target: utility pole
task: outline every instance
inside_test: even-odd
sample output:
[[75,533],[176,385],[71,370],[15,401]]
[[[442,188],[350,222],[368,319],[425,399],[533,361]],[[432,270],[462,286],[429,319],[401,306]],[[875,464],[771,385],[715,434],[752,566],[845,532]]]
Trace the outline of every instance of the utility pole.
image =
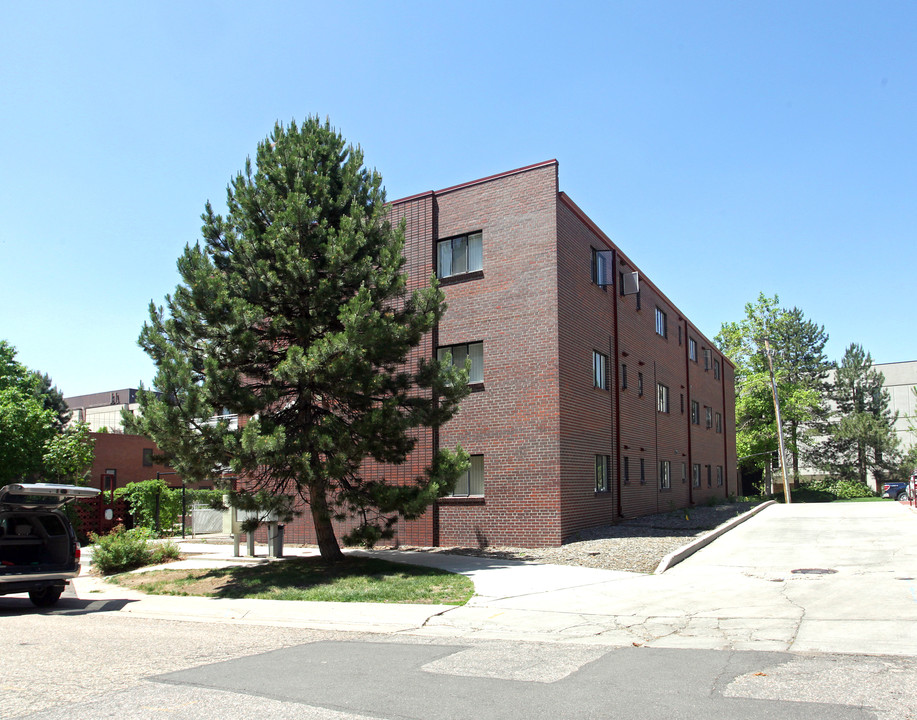
[[764,342],[767,356],[775,409],[778,437],[778,443],[780,460],[782,472],[785,501],[787,504],[791,504],[791,494],[787,476],[786,463],[786,458],[780,406],[772,361],[771,349],[767,338],[764,338]]

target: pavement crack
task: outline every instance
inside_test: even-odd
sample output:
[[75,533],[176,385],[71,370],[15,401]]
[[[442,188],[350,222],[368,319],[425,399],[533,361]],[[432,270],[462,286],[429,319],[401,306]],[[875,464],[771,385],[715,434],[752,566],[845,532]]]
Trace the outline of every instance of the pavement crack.
[[790,585],[789,581],[784,581],[780,590],[780,594],[790,606],[796,608],[799,612],[799,616],[795,622],[791,636],[787,642],[787,650],[791,650],[796,641],[803,622],[806,616],[806,608],[802,605],[790,598],[788,592]]

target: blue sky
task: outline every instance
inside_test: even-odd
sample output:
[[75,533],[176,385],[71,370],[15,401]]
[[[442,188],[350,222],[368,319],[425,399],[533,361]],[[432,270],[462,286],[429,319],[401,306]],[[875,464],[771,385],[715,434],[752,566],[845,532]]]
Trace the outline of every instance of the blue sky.
[[708,336],[714,336],[723,322],[742,318],[744,305],[763,292],[801,309],[830,333],[829,355],[838,360],[849,342],[861,342],[877,362],[917,360],[914,314],[917,215],[917,4],[911,2],[491,2],[312,2],[0,3],[0,336],[18,348],[20,362],[49,374],[67,396],[151,383],[154,367],[135,343],[151,300],[159,304],[178,282],[174,263],[186,244],[197,242],[205,200],[222,206],[227,183],[277,121],[327,115],[348,140],[363,147],[367,164],[381,171],[390,200],[554,158],[560,163],[560,186]]

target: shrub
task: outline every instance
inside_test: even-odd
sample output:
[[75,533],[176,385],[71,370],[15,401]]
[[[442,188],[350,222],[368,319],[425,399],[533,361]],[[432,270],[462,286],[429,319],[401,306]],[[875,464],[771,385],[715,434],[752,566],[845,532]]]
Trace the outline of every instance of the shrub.
[[151,532],[143,527],[127,530],[121,525],[117,525],[109,535],[102,536],[92,533],[90,537],[94,546],[92,564],[104,575],[123,572],[152,564],[158,564],[169,559],[176,559],[179,555],[179,547],[170,541],[162,543],[150,542]]
[[827,499],[825,496],[831,496],[831,499],[849,499],[874,497],[875,493],[865,484],[856,480],[836,478],[826,478],[824,479],[808,483],[795,493],[809,492],[815,496]]

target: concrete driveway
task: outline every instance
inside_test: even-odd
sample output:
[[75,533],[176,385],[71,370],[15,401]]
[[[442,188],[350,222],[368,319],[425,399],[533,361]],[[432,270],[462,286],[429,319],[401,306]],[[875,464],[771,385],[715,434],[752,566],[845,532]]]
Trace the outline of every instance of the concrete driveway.
[[917,513],[896,502],[778,505],[771,506],[662,575],[647,576],[625,573],[580,575],[576,586],[533,591],[532,583],[521,583],[517,594],[509,581],[502,584],[503,596],[478,597],[469,605],[433,617],[420,632],[464,634],[479,637],[508,637],[525,628],[526,638],[662,647],[917,655]]

